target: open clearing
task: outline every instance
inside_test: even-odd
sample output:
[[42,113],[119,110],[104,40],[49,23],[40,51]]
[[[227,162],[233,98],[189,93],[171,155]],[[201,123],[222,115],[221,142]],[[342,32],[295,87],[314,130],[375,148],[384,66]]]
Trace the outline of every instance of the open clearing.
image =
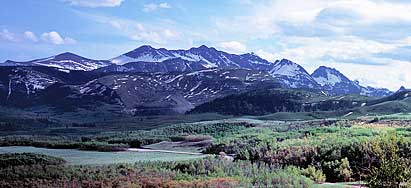
[[23,152],[38,153],[58,157],[65,159],[70,165],[101,165],[121,163],[134,163],[140,161],[172,161],[193,159],[205,157],[207,155],[196,155],[180,153],[154,152],[155,151],[145,152],[146,151],[136,152],[129,151],[121,152],[107,152],[85,151],[69,149],[51,149],[41,148],[22,146],[14,146],[10,147],[0,147],[0,153],[25,153]]

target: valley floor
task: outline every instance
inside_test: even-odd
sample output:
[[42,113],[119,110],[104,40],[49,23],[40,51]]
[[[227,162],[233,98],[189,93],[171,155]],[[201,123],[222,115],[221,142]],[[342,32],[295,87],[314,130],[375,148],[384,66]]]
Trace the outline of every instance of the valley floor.
[[[410,167],[411,153],[411,119],[409,114],[400,114],[320,119],[292,120],[279,120],[277,114],[266,116],[248,116],[218,120],[174,124],[147,130],[123,131],[113,131],[77,137],[69,136],[28,136],[6,136],[0,138],[0,156],[0,187],[156,187],[160,188],[183,187],[321,187],[359,187],[359,181],[365,183],[363,187],[386,187],[407,186],[411,181]],[[40,154],[59,158],[66,163],[57,162],[52,158]]]

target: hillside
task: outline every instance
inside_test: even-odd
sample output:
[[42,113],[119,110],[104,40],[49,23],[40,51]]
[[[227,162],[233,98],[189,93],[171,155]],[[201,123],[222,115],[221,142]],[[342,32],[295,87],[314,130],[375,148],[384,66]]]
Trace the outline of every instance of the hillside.
[[259,90],[238,94],[231,95],[200,105],[189,112],[192,113],[196,113],[215,112],[223,114],[238,115],[262,115],[279,112],[302,112],[325,111],[340,111],[360,106],[368,100],[371,100],[372,98],[358,96],[336,97],[330,97],[320,93],[301,90],[270,89],[272,90]]

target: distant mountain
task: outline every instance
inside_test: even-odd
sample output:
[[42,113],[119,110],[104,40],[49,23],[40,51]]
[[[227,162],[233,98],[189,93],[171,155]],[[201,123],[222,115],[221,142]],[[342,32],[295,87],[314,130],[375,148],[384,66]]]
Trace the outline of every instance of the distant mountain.
[[224,70],[218,69],[208,69],[193,72],[181,73],[159,73],[117,74],[103,77],[97,80],[101,83],[116,91],[125,105],[125,110],[135,114],[153,114],[176,113],[183,113],[203,103],[235,93],[240,93],[252,90],[259,89],[281,87],[269,74],[258,71],[239,69]]
[[289,88],[295,88],[316,89],[321,89],[321,87],[311,76],[303,67],[291,61],[286,59],[281,59],[283,60],[275,61],[273,69],[270,70],[270,74],[272,74],[274,78],[275,78],[281,82],[284,87]]
[[411,89],[408,89],[403,86],[401,86],[398,90],[397,92],[407,91],[411,91]]
[[95,70],[95,71],[100,72],[142,72],[153,73],[182,72],[187,72],[208,69],[204,65],[208,63],[201,61],[191,61],[183,59],[179,57],[179,58],[166,59],[166,60],[159,62],[146,62],[140,61],[127,63],[123,65],[117,65],[115,64]]
[[198,70],[210,68],[243,68],[257,70],[270,70],[274,64],[253,54],[236,55],[217,50],[214,48],[203,45],[197,48],[193,48],[186,50],[168,50],[163,48],[157,49],[150,46],[143,46],[112,59],[110,61],[115,64],[122,67],[117,67],[117,69],[125,71],[129,70],[135,72],[162,72],[181,71]]
[[387,89],[380,88],[366,87],[360,85],[357,81],[353,81],[348,78],[336,69],[324,66],[320,66],[319,68],[314,71],[311,75],[317,83],[319,83],[324,91],[329,94],[334,95],[343,95],[354,94],[370,96],[379,97],[385,97],[393,93]]
[[[358,94],[370,96],[383,97],[393,93],[389,90],[381,88],[365,87],[358,84],[358,82],[352,81],[335,69],[322,66],[311,75],[301,66],[287,59],[278,60],[274,62],[267,61],[253,53],[241,54],[243,55],[232,54],[203,45],[185,50],[168,50],[164,48],[154,48],[148,45],[144,45],[124,54],[109,60],[94,60],[82,57],[72,53],[64,53],[46,58],[23,62],[18,62],[9,60],[4,63],[0,64],[0,67],[50,67],[57,71],[69,73],[75,71],[88,71],[81,76],[90,75],[91,78],[95,75],[142,73],[149,73],[180,74],[208,70],[213,70],[218,69],[231,71],[235,69],[254,71],[261,76],[269,75],[279,83],[284,88],[293,88],[304,89],[317,92],[323,92],[330,95],[335,95]],[[66,74],[69,78],[72,74]],[[77,78],[73,77],[72,81]]]
[[57,68],[50,67],[36,66],[21,66],[19,67],[0,67],[0,104],[5,105],[14,105],[12,106],[28,105],[32,104],[33,101],[37,94],[45,89],[50,86],[56,83],[63,83],[73,85],[83,84],[91,80],[102,76],[102,74],[90,72],[78,71],[73,71],[67,72],[61,71]]
[[63,70],[61,71],[68,70],[79,70],[88,71],[107,66],[111,64],[111,62],[106,60],[94,60],[82,57],[78,55],[71,53],[67,52],[65,53],[59,54],[55,56],[47,57],[49,58],[38,59],[30,61],[24,62],[19,62],[8,60],[4,63],[0,64],[0,66],[40,66],[53,67],[58,68]]
[[156,77],[160,80],[178,89],[190,103],[194,106],[228,95],[236,93],[240,93],[251,90],[273,88],[277,88],[281,87],[279,83],[266,72],[253,70],[241,69],[209,69],[207,70],[202,70],[189,73],[179,74],[157,74]]
[[320,66],[319,68],[314,71],[311,75],[314,79],[315,81],[321,85],[322,89],[333,95],[338,95],[357,94],[361,93],[361,86],[347,78],[347,77],[337,70],[336,69],[323,66]]
[[43,106],[55,107],[57,109],[65,111],[76,111],[81,108],[92,110],[109,106],[115,107],[117,113],[126,112],[134,114],[146,115],[183,113],[203,103],[232,94],[245,92],[251,90],[280,87],[279,83],[266,72],[242,69],[223,70],[219,69],[210,69],[191,72],[157,73],[113,73],[109,74],[93,72],[75,71],[63,72],[56,68],[37,66],[32,67],[25,66],[21,67],[0,67],[0,104],[6,106],[29,108]]
[[[385,97],[390,95],[394,93],[393,92],[385,88],[376,88],[368,86],[364,87],[365,86],[361,86],[361,95],[377,97]],[[358,85],[358,82],[357,83]]]

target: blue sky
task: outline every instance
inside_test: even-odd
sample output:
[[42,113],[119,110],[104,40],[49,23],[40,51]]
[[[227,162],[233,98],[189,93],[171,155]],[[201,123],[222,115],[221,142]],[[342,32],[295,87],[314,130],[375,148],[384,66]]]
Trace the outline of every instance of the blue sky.
[[362,84],[387,88],[395,90],[402,85],[411,88],[411,2],[404,0],[286,0],[209,0],[205,1],[195,0],[43,0],[39,1],[27,0],[5,0],[0,7],[0,62],[10,59],[21,61],[45,57],[68,51],[93,59],[109,59],[145,44],[172,49],[181,48],[185,49],[203,44],[233,53],[255,52],[262,57],[272,61],[285,58],[295,61],[311,72],[320,65],[335,67],[350,78],[359,80]]

